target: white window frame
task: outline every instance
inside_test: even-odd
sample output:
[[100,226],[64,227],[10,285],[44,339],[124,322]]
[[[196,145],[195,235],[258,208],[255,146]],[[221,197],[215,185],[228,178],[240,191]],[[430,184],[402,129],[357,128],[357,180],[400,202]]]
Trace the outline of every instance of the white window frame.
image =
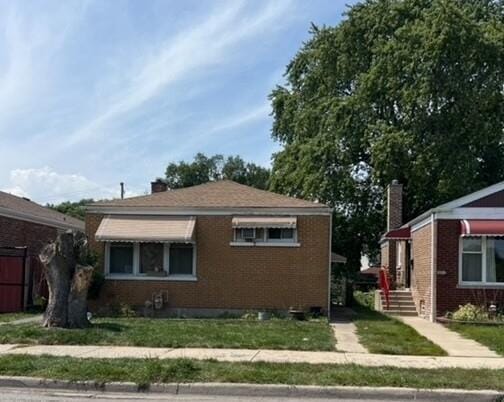
[[[297,232],[296,228],[265,228],[264,234],[265,238],[265,241],[269,243],[297,243]],[[282,239],[283,238],[278,239],[270,238],[269,235],[269,230],[272,229],[278,229],[282,230],[285,229],[289,229],[293,231],[293,236],[292,238],[288,238]]]
[[[463,252],[463,238],[470,238],[470,236],[461,236],[459,239],[459,286],[464,287],[464,286],[477,287],[504,287],[504,282],[487,282],[486,278],[487,276],[487,237],[494,237],[496,236],[474,236],[481,239],[481,252],[469,251]],[[480,254],[482,259],[482,281],[463,281],[462,262],[463,258],[463,254]]]
[[150,276],[144,273],[140,273],[140,242],[125,242],[133,245],[133,273],[131,274],[110,273],[110,247],[112,242],[105,242],[104,266],[105,276],[106,279],[121,280],[136,280],[159,281],[197,281],[197,246],[195,242],[185,243],[193,245],[193,260],[192,275],[170,275],[169,266],[169,251],[172,243],[163,243],[163,270],[167,272],[167,276]]
[[[254,234],[256,229],[263,229],[263,237],[261,241],[246,241],[238,240],[237,231],[244,228],[233,228],[233,241],[229,243],[231,246],[258,247],[300,247],[300,243],[298,241],[298,232],[297,228],[288,228],[293,230],[293,239],[272,239],[268,238],[268,230],[272,228],[264,227],[253,228]],[[284,228],[278,228],[281,229],[286,229]]]
[[396,243],[396,268],[402,268],[402,241],[400,240],[399,239]]

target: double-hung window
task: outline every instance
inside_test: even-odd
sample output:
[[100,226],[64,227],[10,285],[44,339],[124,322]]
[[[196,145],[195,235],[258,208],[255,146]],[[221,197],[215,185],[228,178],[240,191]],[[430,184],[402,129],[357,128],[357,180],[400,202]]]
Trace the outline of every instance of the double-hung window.
[[498,237],[483,236],[479,237],[465,237],[461,238],[460,274],[461,283],[470,284],[475,284],[504,285],[504,238]]

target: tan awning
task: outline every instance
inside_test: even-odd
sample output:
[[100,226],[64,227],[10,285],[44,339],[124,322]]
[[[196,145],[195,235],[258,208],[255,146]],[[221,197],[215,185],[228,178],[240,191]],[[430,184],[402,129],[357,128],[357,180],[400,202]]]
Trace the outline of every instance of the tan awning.
[[232,226],[235,228],[296,228],[297,218],[295,217],[277,217],[269,216],[265,217],[255,216],[246,216],[242,217],[234,217],[232,220]]
[[195,226],[195,217],[153,216],[139,216],[109,215],[102,220],[95,236],[96,240],[103,241],[153,242],[189,242],[193,241],[194,230]]

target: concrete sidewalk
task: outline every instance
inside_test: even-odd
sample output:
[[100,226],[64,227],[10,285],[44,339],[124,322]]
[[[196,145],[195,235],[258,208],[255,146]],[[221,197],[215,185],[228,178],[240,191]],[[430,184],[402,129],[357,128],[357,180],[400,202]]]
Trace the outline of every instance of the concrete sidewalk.
[[352,353],[368,353],[367,349],[363,347],[358,338],[357,333],[357,329],[355,325],[352,321],[352,317],[355,316],[355,312],[349,308],[341,307],[337,307],[332,310],[332,316],[330,324],[334,336],[336,340],[336,347],[338,351]]
[[490,358],[499,357],[499,355],[485,346],[473,340],[463,337],[456,332],[450,330],[441,324],[430,322],[423,318],[417,317],[400,316],[399,319],[416,330],[420,334],[439,346],[447,352],[449,356]]
[[82,358],[150,358],[168,359],[185,358],[202,360],[209,359],[231,362],[258,362],[289,363],[330,364],[352,364],[375,367],[384,366],[407,368],[425,368],[430,369],[455,367],[459,368],[478,369],[486,368],[491,369],[504,369],[504,358],[451,357],[406,356],[352,353],[267,350],[230,349],[194,348],[155,348],[107,346],[40,345],[30,346],[13,344],[7,345],[0,345],[0,356],[9,354],[26,355],[37,355],[68,356]]

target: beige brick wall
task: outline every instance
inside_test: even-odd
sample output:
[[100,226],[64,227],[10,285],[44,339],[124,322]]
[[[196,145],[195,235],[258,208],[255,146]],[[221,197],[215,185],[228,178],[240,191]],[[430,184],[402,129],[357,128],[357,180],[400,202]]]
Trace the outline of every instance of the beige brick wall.
[[[198,216],[196,224],[197,264],[197,282],[186,282],[122,280],[107,280],[101,294],[98,305],[125,303],[133,305],[143,305],[145,301],[150,299],[153,292],[165,290],[169,293],[169,308],[218,309],[286,309],[294,305],[299,305],[305,308],[312,306],[320,306],[326,310],[328,301],[328,275],[330,216],[298,216],[298,239],[301,244],[299,248],[275,247],[243,247],[229,246],[233,236],[230,216]],[[89,240],[90,247],[102,256],[99,261],[103,267],[104,243],[94,241],[94,235],[102,218],[102,215],[88,214],[86,218],[86,230]]]
[[424,314],[429,317],[431,310],[431,283],[432,273],[431,259],[432,225],[429,224],[411,233],[412,239],[413,271],[411,280],[412,294],[419,314]]

